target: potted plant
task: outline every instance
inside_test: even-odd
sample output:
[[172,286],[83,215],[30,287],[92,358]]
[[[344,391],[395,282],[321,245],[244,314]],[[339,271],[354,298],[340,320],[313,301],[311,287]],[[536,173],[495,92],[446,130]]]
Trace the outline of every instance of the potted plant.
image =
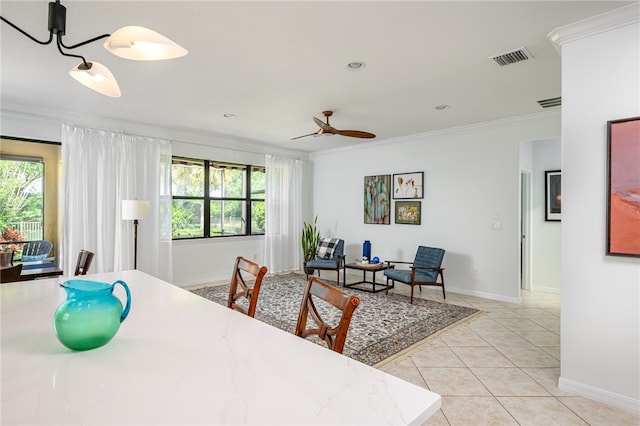
[[[304,259],[305,268],[306,270],[306,263],[309,261],[314,259],[320,239],[320,234],[317,229],[317,215],[314,220],[313,225],[303,221],[303,227],[301,240]],[[311,270],[310,273],[314,273]]]

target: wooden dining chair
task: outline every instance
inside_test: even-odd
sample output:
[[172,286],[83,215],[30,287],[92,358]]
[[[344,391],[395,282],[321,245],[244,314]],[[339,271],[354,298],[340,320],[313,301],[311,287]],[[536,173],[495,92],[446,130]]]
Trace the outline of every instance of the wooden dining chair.
[[12,266],[6,266],[0,268],[0,283],[4,283],[15,282],[20,281],[20,278],[23,265],[22,263]]
[[[337,288],[326,283],[315,277],[311,277],[308,281],[299,312],[295,333],[298,336],[305,338],[312,335],[316,335],[325,342],[330,349],[342,354],[353,313],[361,301],[357,296],[348,295]],[[334,327],[323,320],[316,306],[316,299],[320,299],[336,308],[342,312],[339,323]],[[307,321],[309,314],[315,323],[311,328],[307,328]]]
[[[267,267],[258,265],[258,264],[238,255],[235,262],[230,286],[227,306],[232,309],[236,310],[249,316],[254,317],[262,281],[267,272]],[[242,305],[238,303],[243,299],[247,299]],[[243,305],[248,304],[246,308]]]
[[94,258],[94,253],[86,250],[81,250],[79,253],[75,270],[74,275],[86,275],[89,269],[92,262],[93,256]]

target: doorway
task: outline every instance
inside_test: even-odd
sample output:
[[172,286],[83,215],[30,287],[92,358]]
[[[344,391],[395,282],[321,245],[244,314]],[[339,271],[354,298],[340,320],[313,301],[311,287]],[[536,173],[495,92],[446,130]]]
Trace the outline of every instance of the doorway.
[[520,173],[520,290],[531,290],[531,201],[532,193],[531,189],[532,175],[532,171],[522,169]]

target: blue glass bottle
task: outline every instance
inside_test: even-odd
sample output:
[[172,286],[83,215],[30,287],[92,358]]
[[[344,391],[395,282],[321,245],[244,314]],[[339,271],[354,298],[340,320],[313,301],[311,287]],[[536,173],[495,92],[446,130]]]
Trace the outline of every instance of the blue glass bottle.
[[371,244],[369,240],[365,240],[363,244],[363,258],[366,257],[367,259],[371,259]]

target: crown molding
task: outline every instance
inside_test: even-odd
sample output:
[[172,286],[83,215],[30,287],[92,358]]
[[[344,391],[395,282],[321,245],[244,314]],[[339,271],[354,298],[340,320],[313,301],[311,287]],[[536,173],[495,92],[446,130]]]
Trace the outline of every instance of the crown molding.
[[555,46],[561,46],[566,43],[571,42],[628,25],[640,22],[640,2],[634,2],[634,3],[623,7],[570,24],[559,27],[551,31],[547,36]]
[[557,117],[561,115],[561,108],[553,108],[552,110],[518,116],[504,118],[441,129],[393,138],[373,141],[369,141],[354,145],[326,149],[315,151],[309,153],[309,158],[313,159],[321,156],[340,152],[384,146],[389,145],[396,145],[405,142],[411,142],[420,139],[428,138],[441,135],[454,134],[462,132],[507,125],[535,120],[539,120]]

